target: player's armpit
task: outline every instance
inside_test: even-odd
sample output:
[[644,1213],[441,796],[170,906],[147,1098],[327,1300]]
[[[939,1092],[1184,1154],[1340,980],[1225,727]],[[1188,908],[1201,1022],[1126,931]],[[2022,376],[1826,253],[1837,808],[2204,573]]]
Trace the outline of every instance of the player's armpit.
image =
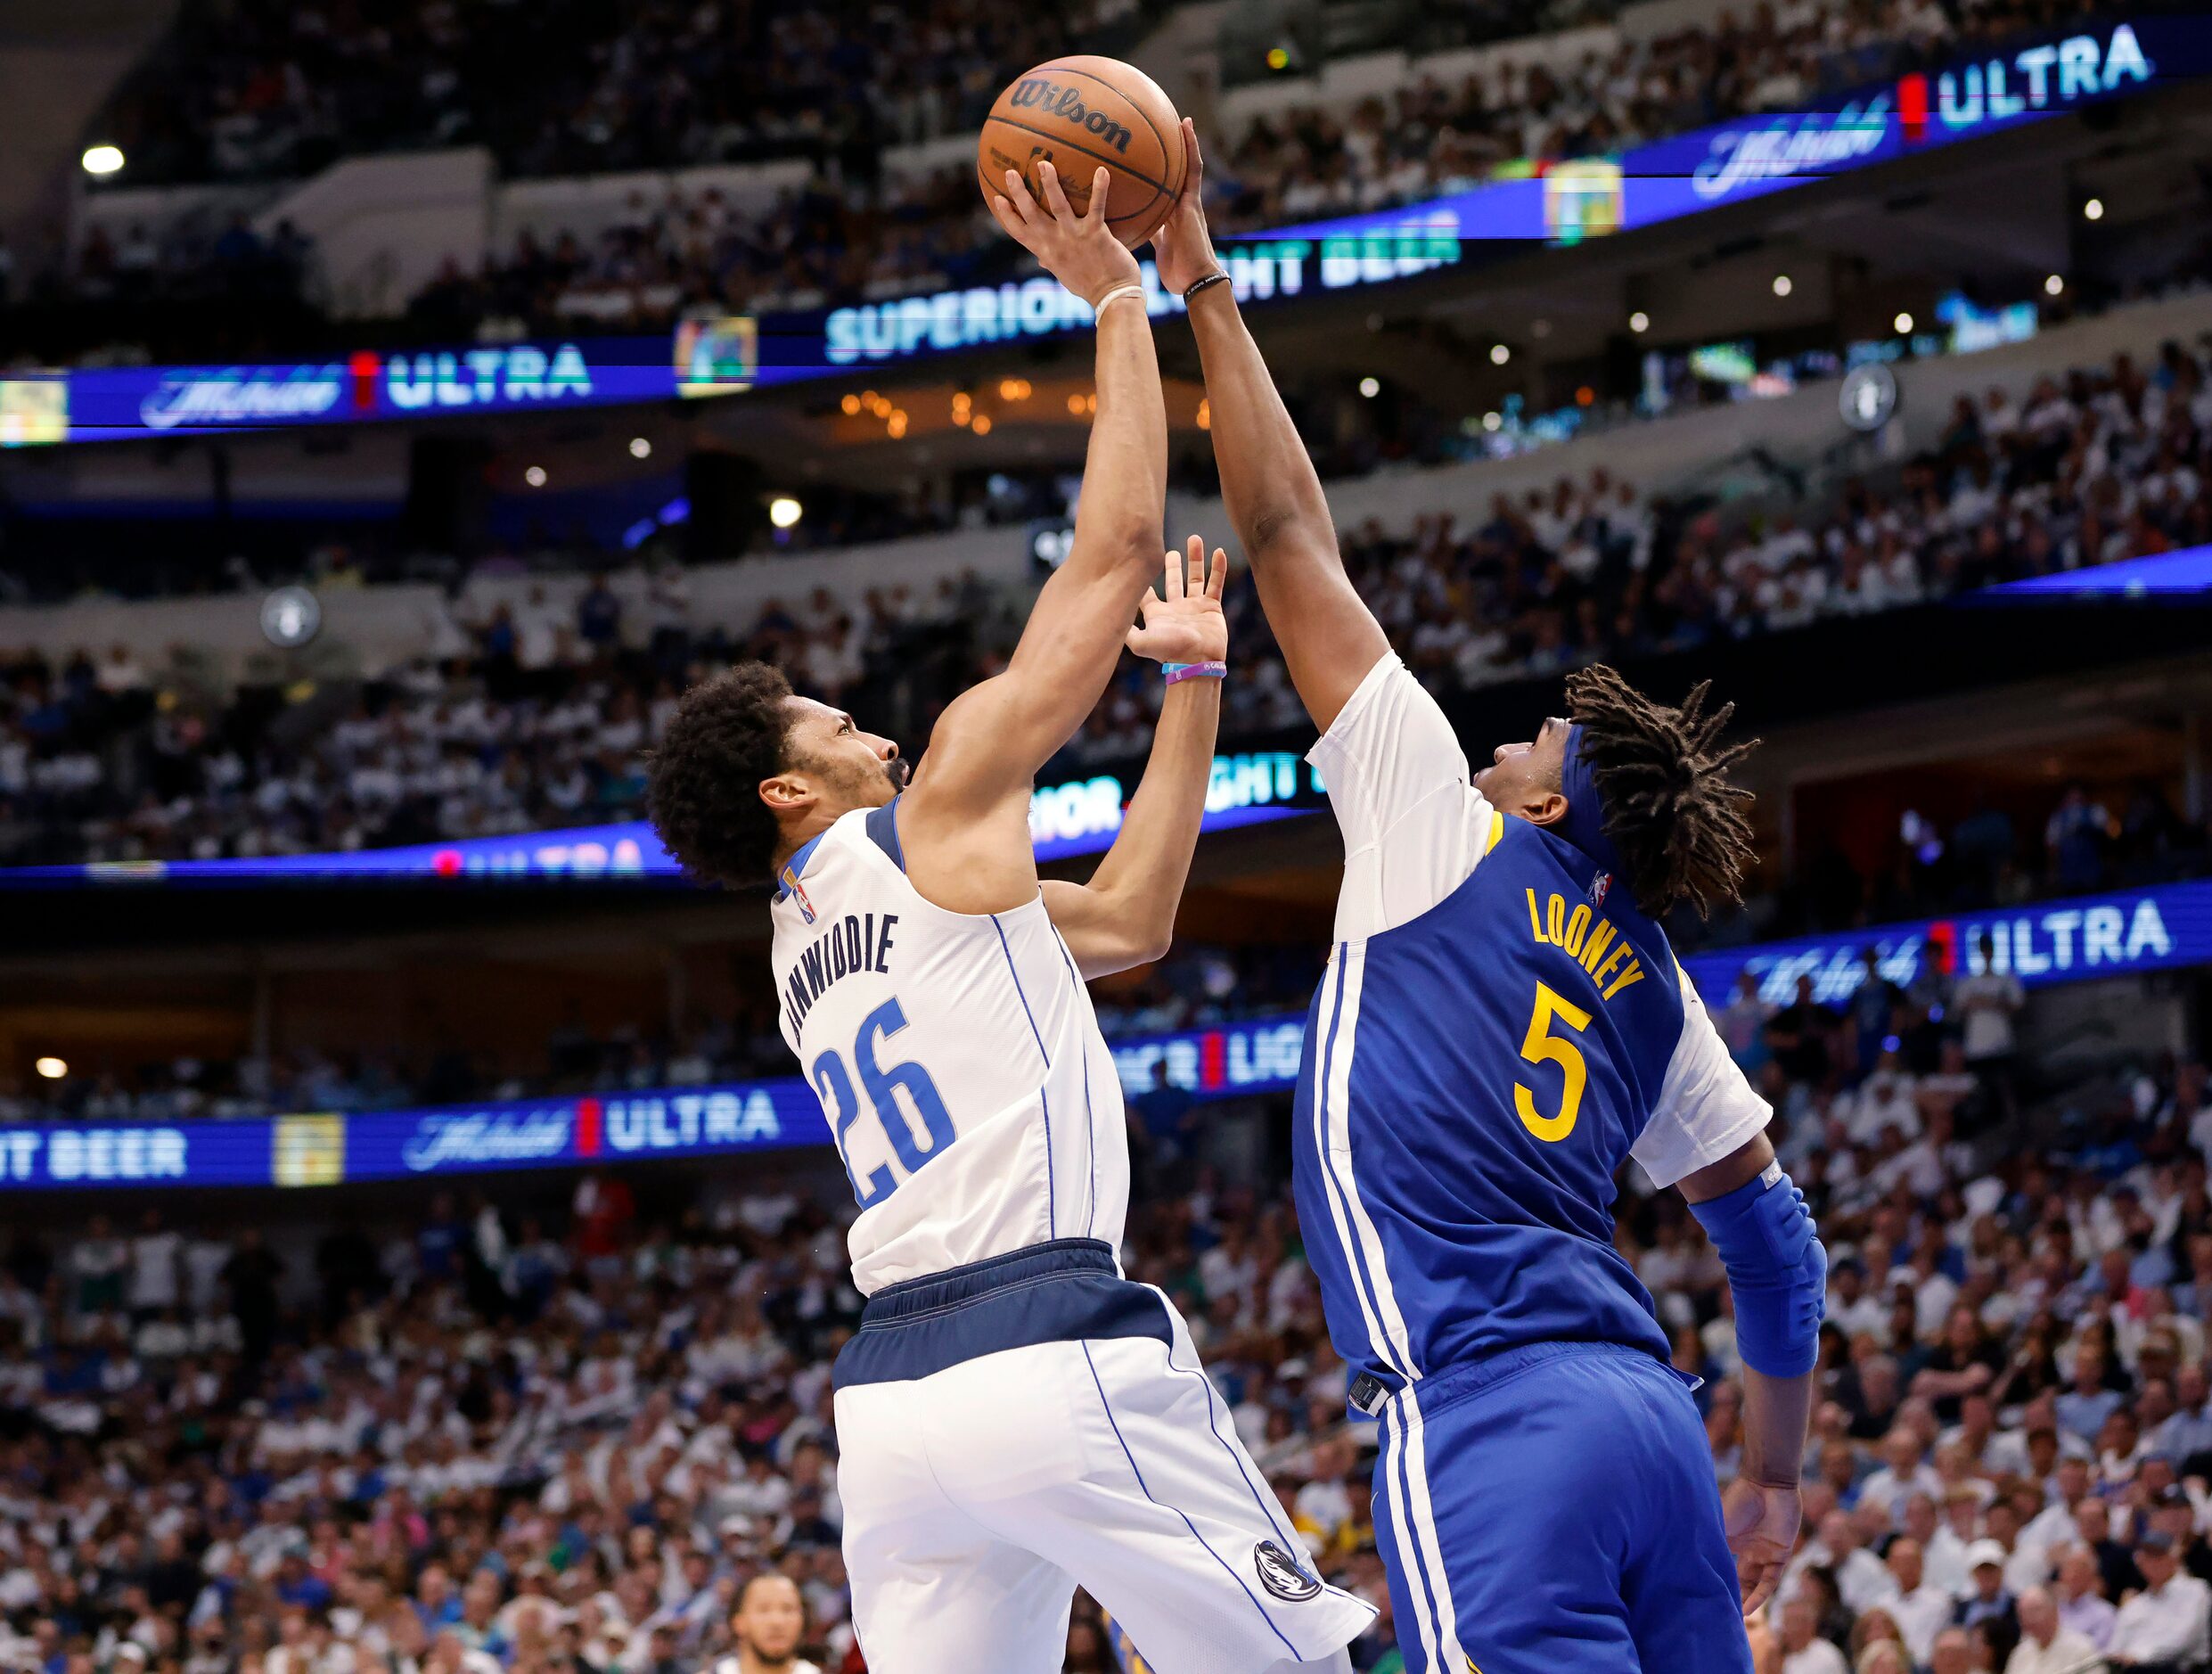
[[1310,752],[1345,840],[1346,868],[1337,917],[1339,940],[1369,937],[1412,921],[1457,890],[1495,846],[1503,828],[1498,815],[1471,785],[1467,760],[1446,714],[1417,679],[1386,648]]
[[1632,1156],[1659,1187],[1679,1184],[1692,1202],[1720,1195],[1755,1177],[1773,1156],[1770,1146],[1746,1173],[1746,1159],[1772,1120],[1772,1107],[1757,1093],[1730,1054],[1693,983],[1676,967],[1684,1008],[1683,1029],[1651,1118],[1632,1147]]

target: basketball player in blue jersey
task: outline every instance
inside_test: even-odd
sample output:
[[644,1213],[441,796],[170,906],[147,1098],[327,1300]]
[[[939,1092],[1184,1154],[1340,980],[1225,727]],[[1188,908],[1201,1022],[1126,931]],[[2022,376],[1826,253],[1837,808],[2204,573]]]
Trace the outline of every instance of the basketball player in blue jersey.
[[[1807,1210],[1763,1136],[1771,1114],[1733,1063],[1655,919],[1680,902],[1733,900],[1750,850],[1745,793],[1728,784],[1727,709],[1654,704],[1602,667],[1569,676],[1567,712],[1473,775],[1442,710],[1401,664],[1345,573],[1319,482],[1217,265],[1195,191],[1188,191],[1157,245],[1161,282],[1184,296],[1203,363],[1223,492],[1294,684],[1323,736],[1312,752],[1343,831],[1347,854],[1331,958],[1309,1019],[1294,1132],[1298,1210],[1355,1408],[1382,1425],[1372,1503],[1407,1666],[1438,1674],[1749,1674],[1743,1617],[1769,1596],[1798,1531],[1798,1479],[1827,1266]],[[1674,1372],[1651,1299],[1614,1245],[1614,1178],[1631,1156],[1660,1185],[1679,1186],[1718,1251],[1733,1292],[1745,1385],[1743,1466],[1723,1503],[1690,1383]]]
[[[1103,169],[1085,217],[1073,216],[1047,161],[1041,204],[1010,173],[999,222],[1096,313],[1098,407],[1069,556],[1040,593],[1009,666],[945,710],[910,786],[897,748],[757,664],[727,671],[687,693],[656,757],[650,800],[661,838],[694,874],[729,883],[777,880],[771,958],[784,1036],[818,1095],[859,1208],[848,1238],[864,1319],[833,1370],[844,1544],[856,1634],[873,1674],[1051,1674],[1061,1667],[1074,1588],[1079,1582],[1117,1619],[1159,1674],[1349,1674],[1344,1646],[1374,1618],[1373,1607],[1323,1582],[1230,1423],[1172,1304],[1119,1269],[1130,1173],[1119,1081],[1082,980],[1157,958],[1166,947],[1203,815],[1225,666],[1225,556],[1169,554],[1159,594],[1167,435],[1159,378],[1137,264],[1106,223]],[[1126,643],[1165,665],[1167,685],[1151,759],[1111,849],[1087,884],[1038,880],[1028,820],[1034,774],[1085,722]]]

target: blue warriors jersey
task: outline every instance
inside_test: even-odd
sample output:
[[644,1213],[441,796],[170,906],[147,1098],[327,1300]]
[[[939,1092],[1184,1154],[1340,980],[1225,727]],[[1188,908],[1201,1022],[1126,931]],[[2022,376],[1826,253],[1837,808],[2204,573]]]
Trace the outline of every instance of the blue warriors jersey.
[[1396,1391],[1450,1366],[1539,1342],[1593,1342],[1668,1353],[1650,1296],[1614,1243],[1614,1177],[1632,1154],[1661,1186],[1731,1153],[1762,1130],[1770,1114],[1734,1067],[1658,925],[1635,908],[1626,884],[1552,831],[1497,813],[1474,788],[1447,720],[1411,675],[1389,657],[1365,681],[1313,752],[1347,837],[1347,872],[1334,949],[1309,1019],[1294,1120],[1298,1208],[1335,1344],[1351,1369]]

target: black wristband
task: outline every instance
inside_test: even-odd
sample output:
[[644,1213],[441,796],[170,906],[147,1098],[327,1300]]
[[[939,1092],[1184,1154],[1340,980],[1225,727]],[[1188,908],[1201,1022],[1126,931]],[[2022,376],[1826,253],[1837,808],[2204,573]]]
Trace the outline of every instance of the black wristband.
[[1195,295],[1215,284],[1228,282],[1229,276],[1225,270],[1217,270],[1202,277],[1183,291],[1182,300],[1186,308]]

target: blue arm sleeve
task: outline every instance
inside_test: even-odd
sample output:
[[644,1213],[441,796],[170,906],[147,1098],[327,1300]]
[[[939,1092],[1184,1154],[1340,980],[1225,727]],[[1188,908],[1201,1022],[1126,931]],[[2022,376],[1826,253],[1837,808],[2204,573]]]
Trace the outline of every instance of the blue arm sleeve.
[[1803,1194],[1777,1161],[1752,1181],[1720,1197],[1691,1206],[1723,1262],[1734,1305],[1738,1349],[1744,1364],[1767,1375],[1785,1379],[1810,1373],[1817,1358],[1819,1327],[1824,1316],[1827,1258]]

